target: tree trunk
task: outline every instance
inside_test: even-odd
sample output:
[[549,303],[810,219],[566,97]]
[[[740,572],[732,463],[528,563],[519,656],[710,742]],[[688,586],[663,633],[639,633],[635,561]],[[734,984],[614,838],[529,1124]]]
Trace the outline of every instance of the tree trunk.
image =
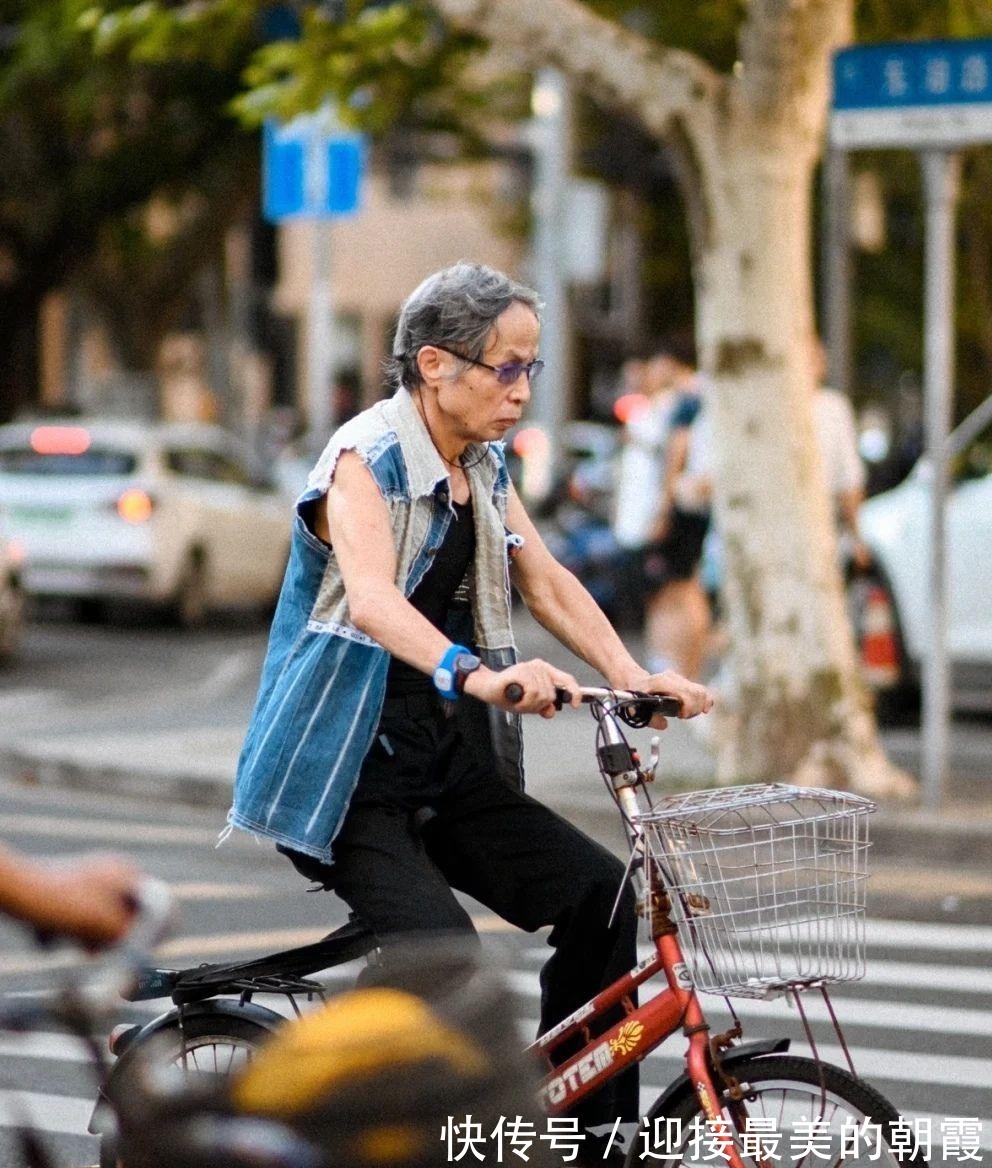
[[680,155],[680,178],[695,245],[697,332],[703,367],[712,377],[717,516],[726,547],[726,586],[737,697],[723,727],[719,773],[724,780],[792,778],[809,784],[844,786],[875,795],[909,795],[915,784],[886,760],[859,673],[843,600],[833,522],[813,430],[810,338],[813,328],[810,228],[812,169],[819,154],[829,99],[829,53],[852,38],[853,0],[749,0],[739,33],[740,58],[731,76],[721,76],[696,56],[645,40],[576,0],[544,0],[529,4],[494,3],[490,0],[434,0],[446,18],[514,51],[534,67],[555,64],[601,104],[635,115],[649,133],[674,145]]
[[879,745],[869,699],[860,680],[838,563],[835,529],[813,426],[813,378],[809,344],[813,331],[810,249],[811,186],[814,155],[799,128],[738,113],[720,148],[703,160],[708,205],[704,237],[698,240],[697,329],[704,366],[712,371],[717,521],[722,533],[734,683],[719,738],[718,774],[723,781],[791,779],[818,786],[842,786],[873,795],[909,794],[913,782],[889,763]]

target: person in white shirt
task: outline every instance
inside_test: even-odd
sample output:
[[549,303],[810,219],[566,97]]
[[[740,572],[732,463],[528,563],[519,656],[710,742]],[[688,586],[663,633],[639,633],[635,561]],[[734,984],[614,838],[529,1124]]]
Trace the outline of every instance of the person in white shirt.
[[865,496],[866,470],[858,448],[856,421],[850,399],[844,394],[823,384],[827,370],[827,357],[823,344],[817,336],[811,339],[811,358],[817,385],[813,401],[815,433],[819,444],[828,491],[834,504],[839,536],[847,545],[844,550],[855,566],[862,569],[869,566],[870,554],[860,535],[858,515]]
[[622,450],[618,467],[613,528],[617,542],[625,549],[640,552],[650,540],[662,507],[665,458],[665,449],[669,431],[669,420],[677,397],[671,385],[669,361],[666,354],[658,354],[644,361],[630,359],[623,366],[623,395],[642,395],[645,404],[633,410],[625,424]]

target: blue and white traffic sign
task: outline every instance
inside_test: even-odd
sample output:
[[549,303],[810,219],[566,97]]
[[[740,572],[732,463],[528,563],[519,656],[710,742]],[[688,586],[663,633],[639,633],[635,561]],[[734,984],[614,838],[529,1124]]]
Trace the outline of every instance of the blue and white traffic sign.
[[831,143],[842,149],[873,147],[938,148],[953,149],[970,144],[992,141],[992,38],[950,41],[913,42],[858,46],[841,50],[834,55],[834,93],[830,129]]
[[263,127],[263,215],[272,223],[294,218],[330,218],[351,214],[359,209],[366,150],[364,138],[359,134],[342,132],[329,127],[329,118],[322,113],[300,116],[286,123],[268,120]]

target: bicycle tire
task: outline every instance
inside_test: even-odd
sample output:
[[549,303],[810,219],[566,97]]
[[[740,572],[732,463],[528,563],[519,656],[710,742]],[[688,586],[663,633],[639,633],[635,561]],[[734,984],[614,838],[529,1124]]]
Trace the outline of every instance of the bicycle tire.
[[[260,1022],[249,1018],[232,1017],[228,1015],[208,1013],[186,1018],[181,1031],[177,1020],[173,1025],[150,1036],[149,1045],[154,1042],[156,1063],[180,1064],[185,1055],[188,1073],[206,1072],[217,1075],[233,1074],[243,1063],[234,1057],[239,1050],[249,1059],[273,1032]],[[99,1168],[121,1168],[124,1162],[119,1158],[116,1142],[112,1137],[101,1136]],[[213,1068],[201,1065],[197,1053],[211,1047],[214,1051]],[[217,1059],[217,1050],[230,1049],[230,1056],[226,1061]],[[142,1057],[140,1048],[127,1051],[129,1060]],[[126,1080],[119,1085],[126,1091]]]
[[[776,1055],[747,1059],[733,1065],[730,1072],[746,1091],[744,1106],[747,1115],[774,1119],[782,1134],[775,1156],[766,1157],[778,1168],[788,1168],[791,1163],[839,1163],[840,1129],[846,1121],[877,1125],[884,1142],[883,1148],[873,1147],[878,1156],[870,1159],[868,1147],[861,1156],[855,1154],[843,1156],[844,1168],[855,1168],[859,1165],[908,1165],[925,1168],[928,1162],[922,1150],[898,1154],[891,1146],[892,1126],[899,1118],[899,1112],[874,1088],[844,1069],[798,1056]],[[697,1164],[726,1163],[701,1153],[691,1133],[695,1122],[703,1123],[703,1112],[689,1083],[677,1097],[658,1101],[645,1117],[628,1153],[626,1168],[642,1168],[657,1163],[684,1168]],[[800,1152],[805,1132],[790,1130],[789,1125],[822,1117],[831,1129],[830,1155],[825,1159]],[[659,1160],[645,1154],[670,1153],[674,1158]],[[822,1108],[821,1073],[827,1104]],[[756,1160],[743,1156],[746,1165],[758,1164]],[[796,1158],[790,1158],[790,1147],[796,1150]]]

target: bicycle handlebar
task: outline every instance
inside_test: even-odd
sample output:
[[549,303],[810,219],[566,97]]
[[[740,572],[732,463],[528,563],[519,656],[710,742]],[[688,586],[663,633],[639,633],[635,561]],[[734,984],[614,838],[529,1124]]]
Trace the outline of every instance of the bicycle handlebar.
[[[678,717],[681,713],[681,700],[670,695],[655,694],[598,687],[580,687],[578,691],[581,703],[608,702],[615,706],[622,706],[628,704],[649,707],[652,713],[664,716]],[[512,681],[505,687],[504,694],[507,700],[514,704],[522,699],[524,692],[523,687]],[[557,709],[562,709],[564,705],[570,704],[573,696],[570,691],[561,687],[556,687],[554,704]]]

